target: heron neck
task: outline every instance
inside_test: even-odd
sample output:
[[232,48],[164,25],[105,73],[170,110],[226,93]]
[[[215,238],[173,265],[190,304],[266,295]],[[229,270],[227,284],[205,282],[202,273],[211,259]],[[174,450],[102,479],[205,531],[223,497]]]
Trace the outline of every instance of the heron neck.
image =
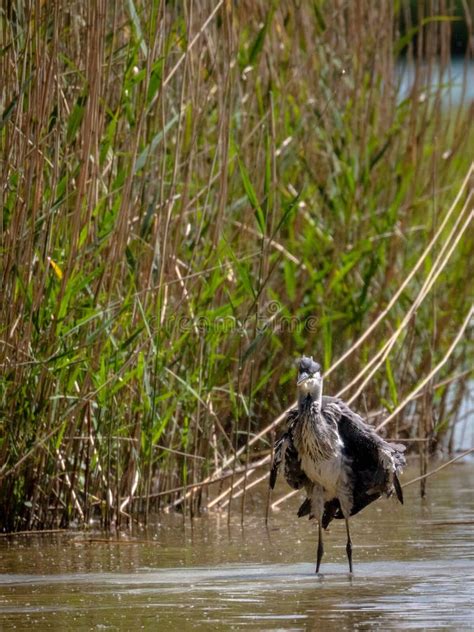
[[301,411],[308,403],[311,404],[316,403],[320,411],[322,408],[322,398],[323,386],[322,381],[316,386],[310,390],[300,389],[298,395],[298,406]]

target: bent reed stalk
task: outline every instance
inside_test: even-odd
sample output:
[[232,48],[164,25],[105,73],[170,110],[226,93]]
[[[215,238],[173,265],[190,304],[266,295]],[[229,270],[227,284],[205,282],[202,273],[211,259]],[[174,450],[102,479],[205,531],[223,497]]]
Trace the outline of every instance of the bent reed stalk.
[[1,9],[0,236],[0,531],[64,528],[89,523],[120,527],[167,507],[194,515],[203,507],[248,510],[248,495],[263,478],[279,414],[293,397],[291,358],[304,353],[321,357],[331,393],[344,392],[362,409],[379,411],[392,438],[419,439],[428,452],[452,444],[453,426],[471,380],[470,322],[473,271],[472,186],[473,108],[464,71],[456,105],[450,83],[452,42],[465,38],[465,70],[472,64],[472,25],[463,3],[442,3],[442,13],[422,4],[357,2],[225,2],[59,1],[55,3],[10,3]]

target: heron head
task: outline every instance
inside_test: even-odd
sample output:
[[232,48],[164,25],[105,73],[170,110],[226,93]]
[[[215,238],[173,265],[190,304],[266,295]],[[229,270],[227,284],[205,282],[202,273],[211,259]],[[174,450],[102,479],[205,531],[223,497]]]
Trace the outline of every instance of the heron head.
[[322,381],[321,368],[319,364],[314,361],[312,357],[302,357],[298,363],[298,372],[297,385],[300,390],[306,393],[312,393],[321,389]]

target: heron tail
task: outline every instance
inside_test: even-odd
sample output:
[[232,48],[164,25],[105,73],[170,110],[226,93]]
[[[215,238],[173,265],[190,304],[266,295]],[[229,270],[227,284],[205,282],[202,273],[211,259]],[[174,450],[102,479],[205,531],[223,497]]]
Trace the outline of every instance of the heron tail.
[[336,498],[325,503],[323,516],[322,517],[322,528],[326,530],[331,521],[335,518],[342,518],[344,517],[342,513],[339,500]]
[[303,517],[311,513],[311,502],[310,498],[306,498],[303,502],[298,510],[297,515],[299,517]]

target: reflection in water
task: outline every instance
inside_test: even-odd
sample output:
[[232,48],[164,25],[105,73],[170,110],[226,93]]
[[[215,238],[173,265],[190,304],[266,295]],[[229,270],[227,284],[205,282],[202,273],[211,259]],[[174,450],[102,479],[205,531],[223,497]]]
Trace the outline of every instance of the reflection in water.
[[262,519],[264,503],[258,493],[248,500],[252,508],[241,530],[238,515],[228,529],[226,517],[212,516],[196,520],[192,529],[177,516],[167,516],[161,524],[132,535],[140,542],[110,543],[92,540],[90,534],[0,539],[0,629],[92,629],[98,627],[156,629],[157,622],[169,630],[235,628],[271,630],[343,629],[468,629],[473,626],[472,603],[474,588],[474,545],[471,537],[474,521],[474,462],[449,467],[430,481],[428,498],[421,503],[415,485],[406,489],[405,507],[400,507],[393,501],[377,502],[352,520],[353,529],[355,574],[351,579],[346,569],[344,524],[336,524],[327,535],[322,577],[315,577],[316,525],[294,516],[300,499],[296,497],[284,509],[273,515],[267,530]]

